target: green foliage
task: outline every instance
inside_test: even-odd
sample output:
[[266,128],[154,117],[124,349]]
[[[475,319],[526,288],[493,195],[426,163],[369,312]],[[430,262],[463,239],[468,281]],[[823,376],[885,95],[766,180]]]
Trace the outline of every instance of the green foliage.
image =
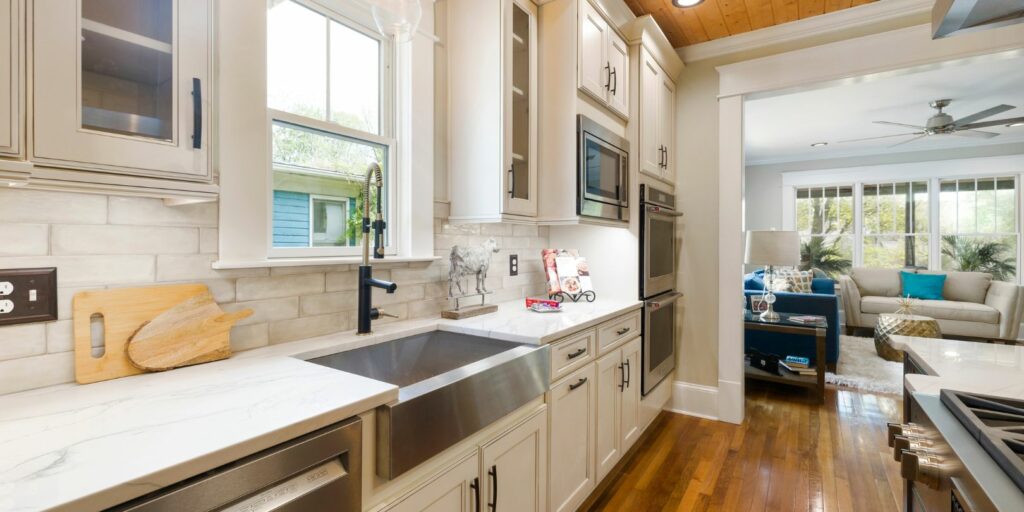
[[1015,264],[1011,245],[1000,241],[970,238],[948,235],[942,237],[942,254],[948,258],[957,270],[984,272],[992,274],[994,279],[1004,281],[1015,276]]
[[839,245],[838,240],[827,241],[825,237],[813,237],[801,244],[801,262],[800,269],[809,270],[816,268],[835,278],[839,275],[848,272],[852,265],[852,261],[844,257],[842,249]]

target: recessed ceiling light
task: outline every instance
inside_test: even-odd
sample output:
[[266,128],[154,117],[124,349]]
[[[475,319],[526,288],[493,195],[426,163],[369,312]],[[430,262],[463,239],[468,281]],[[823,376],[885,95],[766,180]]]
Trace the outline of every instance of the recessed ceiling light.
[[1015,123],[1007,124],[1006,127],[1013,127],[1024,126],[1024,122],[1017,122]]
[[816,147],[827,146],[828,144],[828,142],[818,142],[810,144],[811,147]]
[[673,0],[673,4],[677,7],[682,7],[682,8],[695,6],[703,2],[703,0]]

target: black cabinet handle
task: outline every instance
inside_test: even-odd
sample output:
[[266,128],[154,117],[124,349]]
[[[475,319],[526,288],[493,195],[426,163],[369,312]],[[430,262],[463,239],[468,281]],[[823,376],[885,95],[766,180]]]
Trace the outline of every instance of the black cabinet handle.
[[658,150],[659,156],[659,164],[658,162],[659,167],[663,167],[663,158],[664,154],[663,152],[664,146],[660,145],[659,146]]
[[571,353],[567,354],[567,359],[573,359],[580,356],[584,354],[588,350],[584,347],[582,347],[577,350]]
[[579,388],[580,387],[588,381],[588,377],[583,377],[578,380],[575,384],[570,384],[569,387],[569,391],[574,391],[574,390]]
[[624,328],[617,330],[616,333],[619,336],[623,335],[631,330],[630,329],[629,327],[624,327]]
[[475,499],[475,511],[480,512],[481,508],[480,484],[478,476],[474,478],[470,486],[474,493]]
[[488,473],[491,478],[492,482],[492,502],[488,503],[488,507],[492,510],[496,512],[497,508],[498,487],[498,483],[497,470],[496,465],[492,465]]
[[626,375],[625,363],[617,365],[620,371],[620,383],[618,387],[620,388],[620,392],[624,391],[626,387],[626,378],[625,373]]
[[627,359],[622,363],[624,367],[623,374],[624,384],[626,388],[629,388],[631,383],[630,374],[630,361]]
[[664,169],[668,169],[669,158],[669,154],[667,146],[665,146],[664,149]]
[[192,85],[193,113],[193,119],[194,129],[192,137],[192,147],[195,149],[201,149],[202,141],[202,104],[201,81],[199,78],[192,78]]
[[617,68],[612,68],[611,72],[612,80],[611,94],[616,95],[617,93]]
[[609,90],[611,83],[611,69],[610,62],[608,62],[605,67],[606,75],[606,83],[605,88]]
[[514,187],[515,183],[514,176],[514,163],[513,166],[509,168],[508,172],[509,180],[509,197],[514,199]]

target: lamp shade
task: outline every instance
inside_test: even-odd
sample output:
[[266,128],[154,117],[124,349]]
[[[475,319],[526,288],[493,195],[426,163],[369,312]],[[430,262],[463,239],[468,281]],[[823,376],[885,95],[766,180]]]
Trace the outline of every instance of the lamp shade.
[[747,231],[746,235],[745,256],[745,264],[756,265],[789,266],[796,266],[800,264],[800,240],[799,233],[795,231]]

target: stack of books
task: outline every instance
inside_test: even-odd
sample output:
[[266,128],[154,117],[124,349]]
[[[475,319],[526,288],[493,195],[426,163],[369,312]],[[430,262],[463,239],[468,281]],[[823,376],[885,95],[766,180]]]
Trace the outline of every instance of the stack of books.
[[808,315],[803,315],[799,316],[791,316],[787,319],[792,322],[804,324],[819,324],[824,321],[824,317],[820,316]]
[[780,361],[780,365],[793,373],[800,375],[808,375],[812,376],[817,374],[817,369],[809,365],[809,358],[789,355],[782,361]]

